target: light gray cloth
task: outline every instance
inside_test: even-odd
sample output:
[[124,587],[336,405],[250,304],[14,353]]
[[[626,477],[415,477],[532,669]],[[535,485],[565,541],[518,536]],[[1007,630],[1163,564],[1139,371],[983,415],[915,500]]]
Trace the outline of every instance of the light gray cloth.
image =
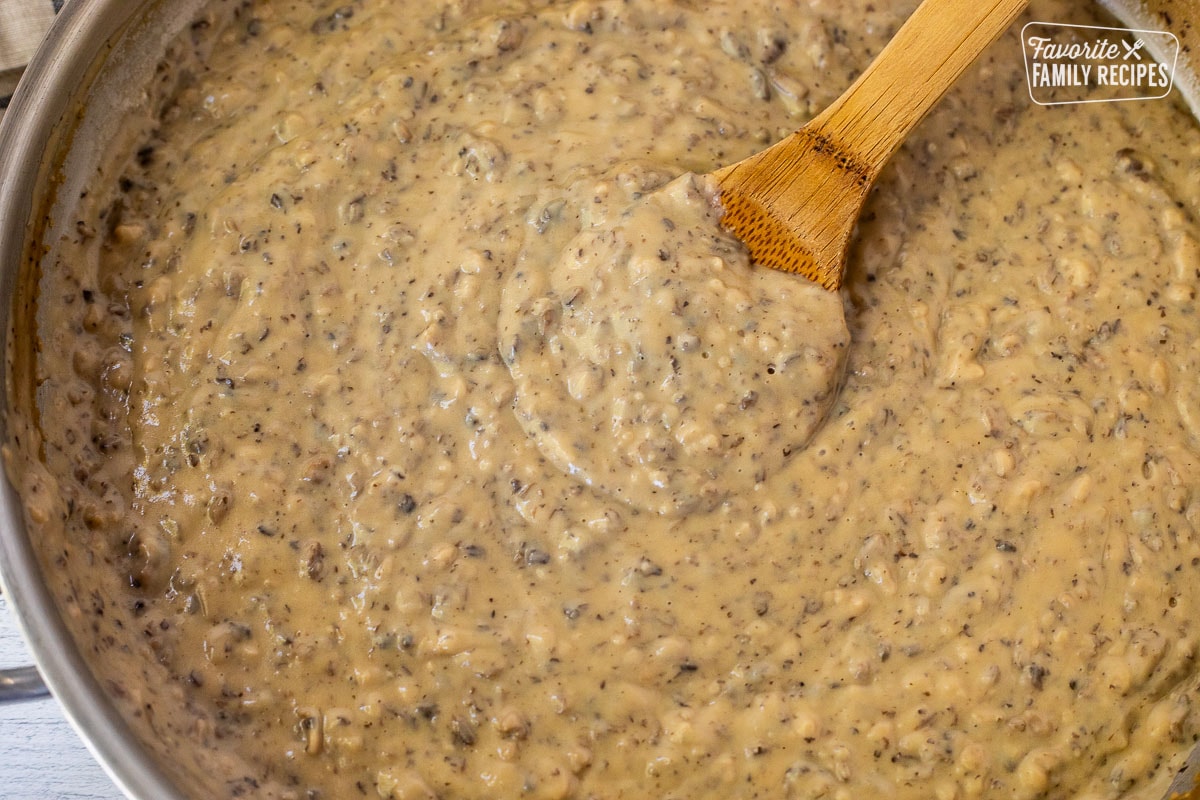
[[0,72],[18,69],[27,64],[47,31],[55,15],[55,7],[52,0],[0,0]]

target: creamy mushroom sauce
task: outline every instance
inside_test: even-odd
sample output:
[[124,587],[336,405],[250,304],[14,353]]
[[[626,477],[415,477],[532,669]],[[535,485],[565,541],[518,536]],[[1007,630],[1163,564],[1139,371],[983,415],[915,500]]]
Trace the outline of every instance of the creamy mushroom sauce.
[[840,298],[809,281],[788,280],[768,270],[752,268],[744,247],[720,229],[715,187],[690,174],[615,207],[607,196],[571,197],[540,212],[548,219],[568,208],[580,209],[580,225],[552,227],[582,230],[564,244],[547,229],[529,241],[502,294],[499,349],[514,378],[514,411],[543,454],[561,469],[641,509],[662,514],[686,514],[698,509],[710,510],[727,498],[761,485],[810,439],[834,400],[849,337]]
[[[817,295],[796,277],[753,268],[715,227],[701,175],[779,139],[837,96],[913,8],[909,2],[455,0],[444,4],[311,1],[216,7],[172,47],[149,93],[149,114],[131,117],[40,283],[40,449],[17,420],[8,450],[54,590],[104,686],[195,797],[382,798],[1155,798],[1198,735],[1200,326],[1196,313],[1200,142],[1193,120],[1171,101],[1044,108],[1029,103],[1015,25],[914,133],[884,175],[862,221],[841,297]],[[1088,8],[1037,1],[1031,18],[1086,24]]]

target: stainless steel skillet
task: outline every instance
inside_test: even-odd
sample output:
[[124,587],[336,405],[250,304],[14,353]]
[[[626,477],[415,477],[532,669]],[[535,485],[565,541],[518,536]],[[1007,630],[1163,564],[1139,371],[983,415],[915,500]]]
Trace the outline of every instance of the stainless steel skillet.
[[[167,41],[191,20],[200,0],[167,3],[150,0],[73,0],[55,25],[46,44],[32,64],[0,128],[0,322],[13,339],[0,371],[6,388],[0,422],[3,426],[10,410],[34,405],[28,381],[33,342],[20,335],[37,310],[25,288],[36,271],[43,244],[56,238],[63,215],[55,212],[79,192],[125,110],[138,100],[137,87],[148,81]],[[185,798],[162,762],[137,738],[90,671],[83,655],[77,650],[46,582],[34,547],[25,532],[19,496],[7,482],[0,489],[0,579],[38,663],[38,671],[96,757],[126,794],[133,798]],[[1196,0],[1144,4],[1136,1],[1109,5],[1131,26],[1172,30],[1184,40],[1179,82],[1188,87],[1193,110],[1200,111],[1193,88],[1200,52],[1186,47],[1199,39],[1190,21],[1200,19]],[[0,699],[38,693],[35,674],[28,670],[0,679]],[[1188,774],[1174,789],[1191,790],[1193,778]],[[1200,789],[1186,795],[1200,800]]]
[[[148,80],[167,42],[192,16],[198,3],[192,0],[165,6],[129,0],[78,0],[66,6],[25,73],[0,126],[0,322],[10,341],[23,338],[16,333],[35,311],[27,287],[43,243],[54,235],[55,200],[76,194],[121,114],[137,97],[129,89]],[[0,701],[39,696],[42,680],[99,762],[128,797],[182,800],[185,796],[127,725],[76,649],[60,612],[42,576],[42,568],[25,528],[20,498],[7,480],[0,487],[0,582],[38,667],[9,671],[0,678]],[[6,391],[0,418],[6,441],[9,410],[32,399],[28,391],[29,349],[10,348],[0,368]]]

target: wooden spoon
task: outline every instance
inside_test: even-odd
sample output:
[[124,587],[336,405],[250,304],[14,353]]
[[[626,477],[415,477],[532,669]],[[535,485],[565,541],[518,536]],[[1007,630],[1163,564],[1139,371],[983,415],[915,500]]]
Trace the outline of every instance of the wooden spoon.
[[754,263],[804,275],[828,289],[837,290],[842,282],[848,244],[865,199],[884,165],[914,127],[985,48],[1001,34],[1027,5],[1028,0],[924,0],[887,46],[841,97],[804,127],[768,149],[712,173],[720,188],[723,226],[747,246]]

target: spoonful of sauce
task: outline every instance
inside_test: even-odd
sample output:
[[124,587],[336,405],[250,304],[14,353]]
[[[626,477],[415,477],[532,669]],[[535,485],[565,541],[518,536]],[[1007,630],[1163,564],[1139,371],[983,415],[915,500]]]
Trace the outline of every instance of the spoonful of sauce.
[[909,133],[959,77],[1026,7],[1028,0],[925,0],[879,55],[841,97],[804,127],[766,150],[714,172],[723,211],[722,226],[745,244],[754,263],[804,275],[829,290],[841,287],[848,244],[863,205],[876,178]]
[[[835,405],[852,339],[838,288],[854,221],[875,177],[909,131],[983,48],[1011,22],[1027,0],[926,0],[872,66],[832,108],[781,144],[705,178],[689,173],[673,177],[618,173],[585,187],[576,222],[530,237],[500,299],[499,350],[516,388],[512,411],[544,458],[566,475],[645,513],[678,516],[714,510],[732,496],[749,495],[805,450]],[[751,262],[802,272],[814,281],[797,281]]]

